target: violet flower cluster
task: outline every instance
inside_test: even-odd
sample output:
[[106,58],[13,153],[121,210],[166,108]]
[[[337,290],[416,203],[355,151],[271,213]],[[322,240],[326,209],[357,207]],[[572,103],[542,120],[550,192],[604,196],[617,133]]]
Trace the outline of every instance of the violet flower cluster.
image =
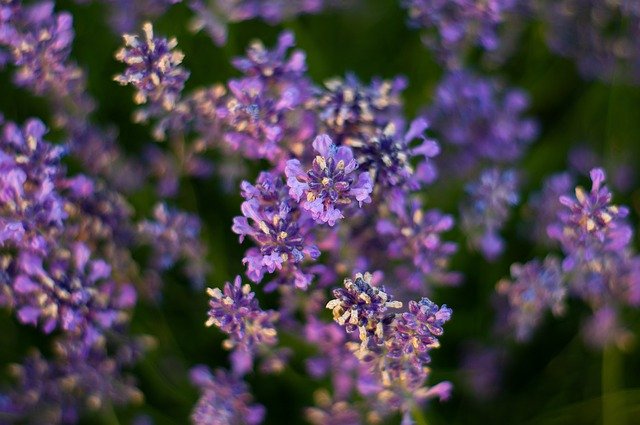
[[529,337],[547,309],[557,315],[563,313],[564,300],[569,295],[583,299],[593,309],[593,316],[586,322],[584,330],[586,340],[596,346],[615,344],[623,346],[629,343],[629,334],[619,320],[619,313],[626,307],[636,307],[640,301],[640,281],[638,274],[640,259],[630,245],[633,233],[632,229],[626,220],[628,209],[612,203],[612,194],[604,184],[605,172],[597,167],[590,172],[592,186],[589,192],[578,185],[573,196],[568,193],[560,196],[555,220],[547,226],[548,237],[559,243],[563,256],[562,261],[550,256],[543,264],[535,260],[524,265],[514,265],[511,272],[515,282],[503,281],[498,285],[498,291],[508,296],[510,309],[509,319],[515,327],[519,338]]
[[499,47],[500,39],[499,35],[501,24],[512,14],[516,13],[520,7],[521,0],[455,0],[451,1],[443,0],[400,0],[401,6],[407,10],[410,27],[424,30],[423,41],[429,48],[433,50],[437,58],[450,67],[458,67],[463,64],[466,56],[471,48],[478,47],[490,51],[495,50]]
[[[226,335],[222,347],[229,352],[230,370],[193,367],[190,378],[201,393],[190,418],[194,424],[259,424],[267,417],[265,407],[254,402],[246,379],[254,372],[277,374],[290,367],[291,346],[309,345],[304,365],[316,386],[315,403],[304,411],[310,423],[380,423],[398,412],[406,425],[429,398],[448,399],[453,387],[448,380],[429,387],[433,349],[437,349],[453,310],[433,302],[437,285],[459,285],[463,277],[449,266],[459,247],[446,236],[457,225],[454,216],[431,206],[439,194],[431,186],[443,178],[466,189],[459,210],[459,226],[469,247],[493,262],[508,249],[502,233],[520,199],[519,187],[525,176],[522,159],[538,133],[537,123],[525,115],[530,103],[528,94],[463,67],[476,50],[498,51],[502,34],[514,16],[543,19],[552,50],[577,61],[584,75],[624,79],[637,75],[634,43],[640,9],[622,1],[563,0],[554,5],[514,0],[401,0],[413,27],[425,29],[424,39],[447,69],[423,115],[407,120],[402,93],[410,83],[402,76],[365,82],[350,72],[318,84],[309,76],[305,52],[296,48],[293,32],[282,31],[273,49],[256,40],[231,63],[238,74],[227,81],[186,89],[189,75],[176,39],[157,35],[149,21],[135,34],[141,19],[159,16],[181,0],[105,1],[124,44],[115,56],[123,70],[113,80],[134,90],[134,123],[147,126],[158,143],[142,142],[140,156],[120,150],[116,126],[94,123],[95,102],[87,88],[87,74],[71,57],[74,36],[72,16],[49,1],[22,4],[19,0],[0,0],[0,66],[20,89],[43,99],[51,111],[52,142],[45,140],[48,125],[33,117],[20,125],[0,117],[0,304],[18,323],[45,333],[54,350],[38,349],[11,368],[15,384],[0,394],[0,423],[78,423],[87,412],[140,402],[144,399],[129,371],[155,345],[152,338],[131,332],[133,311],[141,302],[158,309],[167,274],[178,269],[196,289],[202,287],[211,268],[199,233],[204,229],[197,214],[178,208],[184,186],[217,172],[229,192],[240,186],[242,204],[229,229],[248,245],[242,259],[248,284],[240,276],[218,288],[208,288],[207,325]],[[623,325],[622,313],[640,304],[640,258],[633,248],[628,208],[614,205],[602,169],[593,168],[591,191],[575,186],[573,174],[553,175],[530,205],[536,220],[529,239],[561,252],[511,266],[511,278],[501,280],[495,288],[506,308],[501,318],[520,341],[530,338],[548,313],[564,315],[569,296],[583,300],[594,311],[582,329],[589,345],[629,347],[633,336]],[[190,0],[186,5],[195,15],[193,30],[206,29],[218,46],[226,42],[228,24],[258,18],[275,25],[300,14],[317,13],[340,2],[323,0]],[[495,375],[485,372],[501,360],[503,351],[489,349],[465,361],[476,383],[494,382]],[[332,311],[333,322],[322,317],[325,308]]]
[[[142,397],[128,371],[153,345],[152,338],[130,334],[129,328],[132,312],[139,298],[153,297],[160,289],[150,283],[162,281],[161,274],[179,260],[178,256],[165,256],[161,262],[136,261],[132,253],[143,241],[173,253],[179,252],[181,240],[198,240],[199,225],[195,217],[173,229],[174,236],[167,241],[166,232],[148,232],[143,236],[134,218],[134,210],[123,195],[138,189],[133,182],[144,180],[118,148],[112,130],[99,128],[90,121],[94,101],[86,92],[84,71],[69,58],[74,36],[71,15],[65,12],[55,13],[53,2],[40,2],[25,6],[14,0],[0,3],[0,48],[4,66],[9,63],[15,84],[46,100],[52,110],[53,122],[65,144],[54,144],[44,139],[48,130],[43,122],[33,117],[21,125],[0,118],[0,164],[2,168],[0,222],[0,263],[3,277],[0,284],[0,304],[14,313],[18,323],[39,328],[55,346],[50,355],[33,354],[14,367],[15,386],[2,394],[1,420],[19,423],[77,423],[86,412],[100,410],[108,406],[142,402]],[[69,174],[63,161],[65,157],[86,167],[87,174]],[[201,245],[192,242],[189,252],[193,258],[202,259]]]
[[348,342],[347,346],[353,351],[358,359],[366,364],[373,380],[370,384],[378,388],[372,396],[376,398],[376,407],[384,412],[387,409],[401,411],[407,419],[410,415],[413,407],[431,397],[448,398],[451,384],[444,382],[430,388],[424,387],[430,371],[426,366],[431,360],[429,353],[432,349],[439,347],[438,339],[443,333],[442,325],[450,319],[452,310],[445,306],[439,307],[427,298],[422,298],[419,302],[409,301],[408,311],[401,313],[390,313],[390,309],[402,308],[402,303],[393,300],[383,287],[372,287],[372,275],[368,274],[357,274],[354,279],[345,279],[344,287],[333,290],[334,299],[328,302],[326,307],[331,310],[335,321],[349,333],[358,331],[359,342]]

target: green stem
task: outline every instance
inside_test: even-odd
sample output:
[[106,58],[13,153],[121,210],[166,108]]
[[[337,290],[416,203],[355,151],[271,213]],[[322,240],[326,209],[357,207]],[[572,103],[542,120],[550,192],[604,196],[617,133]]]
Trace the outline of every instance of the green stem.
[[412,410],[412,416],[416,423],[416,425],[428,425],[428,422],[422,410],[419,406],[415,406]]
[[622,364],[619,350],[614,346],[608,346],[603,350],[602,371],[602,409],[603,425],[622,425],[627,423],[621,404],[621,398],[615,395],[620,386],[622,375]]

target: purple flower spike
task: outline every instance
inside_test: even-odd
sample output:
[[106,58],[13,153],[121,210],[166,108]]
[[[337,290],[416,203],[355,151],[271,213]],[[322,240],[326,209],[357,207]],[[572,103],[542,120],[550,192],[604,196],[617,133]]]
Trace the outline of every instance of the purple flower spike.
[[310,283],[312,276],[302,271],[301,264],[305,259],[316,260],[321,253],[314,243],[311,231],[313,227],[313,219],[290,198],[287,188],[281,179],[270,173],[261,173],[255,186],[247,182],[242,183],[242,194],[246,200],[241,206],[243,216],[234,218],[232,229],[243,240],[245,236],[250,236],[259,247],[248,249],[243,261],[247,266],[247,275],[253,282],[261,282],[265,272],[272,273],[278,269],[280,283],[291,284],[301,289],[306,289]]
[[434,102],[427,112],[427,116],[445,151],[441,158],[447,166],[442,169],[451,169],[454,175],[472,174],[484,162],[510,164],[522,157],[525,150],[537,134],[537,122],[524,116],[529,103],[528,95],[522,90],[503,87],[497,80],[484,78],[468,71],[455,71],[447,74],[437,88]]
[[222,369],[217,369],[214,374],[204,365],[193,367],[190,374],[192,383],[200,389],[201,395],[191,415],[193,425],[256,425],[262,422],[265,414],[264,406],[257,404],[253,404],[253,397],[248,391],[246,383],[237,377]]
[[205,275],[208,269],[206,262],[206,251],[200,239],[200,221],[198,217],[175,209],[171,209],[164,203],[155,205],[153,212],[153,220],[145,220],[139,224],[138,231],[141,241],[150,245],[153,251],[152,265],[160,271],[168,270],[181,260],[185,262],[185,272],[195,286],[200,288],[204,283]]
[[118,75],[113,79],[123,85],[132,84],[137,90],[134,100],[139,104],[143,104],[149,101],[155,106],[160,107],[167,111],[172,110],[180,97],[184,84],[190,73],[180,66],[184,55],[179,51],[173,51],[177,44],[176,38],[168,39],[154,37],[152,23],[145,23],[143,27],[144,39],[140,39],[137,35],[129,34],[124,35],[125,46],[116,53],[116,59],[126,64],[127,68],[123,74]]
[[604,184],[605,174],[601,168],[595,168],[590,173],[592,188],[588,194],[582,187],[575,188],[575,197],[561,196],[560,201],[565,208],[559,215],[562,225],[551,225],[548,230],[551,237],[560,241],[564,250],[568,253],[583,255],[586,260],[592,257],[602,250],[614,251],[627,245],[631,238],[631,229],[623,220],[628,214],[628,208],[611,205],[612,194]]
[[344,280],[344,288],[339,288],[332,291],[335,298],[327,303],[326,308],[332,310],[334,319],[339,325],[344,326],[348,334],[358,329],[362,348],[366,348],[371,340],[376,344],[382,343],[383,334],[383,323],[388,308],[402,308],[402,303],[398,301],[393,301],[391,296],[385,292],[384,288],[378,288],[371,286],[372,275],[368,273],[364,274],[357,273],[354,280],[348,278]]
[[350,144],[352,139],[360,141],[374,135],[376,126],[383,126],[399,116],[401,104],[400,93],[406,86],[406,81],[399,77],[392,81],[382,80],[373,80],[370,86],[364,86],[353,74],[349,74],[343,79],[336,78],[326,81],[324,91],[318,94],[313,104],[327,132],[333,137],[337,144]]
[[517,340],[528,340],[548,309],[557,317],[564,312],[567,289],[559,260],[553,257],[548,257],[542,265],[537,259],[524,264],[512,264],[511,269],[511,274],[513,281],[503,280],[498,283],[497,292],[508,297],[509,307],[508,317],[509,325],[514,329]]
[[517,204],[519,199],[517,188],[518,183],[515,171],[511,170],[502,171],[496,168],[492,168],[483,172],[477,182],[467,185],[467,192],[470,198],[468,203],[461,208],[462,226],[468,234],[470,246],[480,250],[486,259],[491,261],[497,258],[504,250],[504,242],[499,233],[510,214],[510,208]]
[[266,311],[261,309],[255,296],[248,284],[242,285],[241,279],[238,275],[232,284],[227,281],[222,292],[219,288],[210,288],[206,291],[211,298],[209,302],[209,318],[206,323],[206,327],[214,325],[230,337],[223,343],[226,349],[233,350],[232,361],[234,368],[234,372],[241,375],[246,373],[252,368],[254,356],[260,351],[273,346],[277,343],[277,334],[274,324],[278,318],[278,314],[272,310]]
[[443,324],[451,319],[452,310],[445,305],[439,307],[427,298],[422,298],[419,302],[410,301],[408,305],[409,311],[399,315],[394,324],[394,336],[391,342],[388,355],[393,358],[398,358],[409,355],[416,364],[426,364],[431,361],[429,351],[440,346],[437,338],[443,334]]
[[247,50],[246,57],[235,58],[232,62],[235,67],[249,77],[254,77],[258,76],[266,80],[272,80],[279,81],[304,79],[306,69],[306,62],[305,53],[299,50],[293,51],[290,58],[286,59],[287,51],[295,45],[295,38],[292,32],[287,31],[280,34],[276,48],[272,50],[267,50],[262,42],[258,41],[251,43]]
[[285,170],[290,196],[299,203],[304,210],[308,211],[317,222],[327,223],[331,226],[344,217],[342,211],[356,201],[360,205],[371,202],[370,194],[373,190],[373,186],[370,176],[367,172],[355,173],[358,165],[353,156],[352,149],[342,146],[337,148],[327,135],[320,135],[313,141],[313,147],[318,154],[313,161],[312,168],[306,172],[302,169],[300,161],[296,159],[288,160]]
[[[422,118],[416,118],[411,124],[405,135],[401,134],[394,123],[390,123],[382,130],[378,129],[374,135],[366,141],[351,140],[350,145],[354,150],[362,168],[371,171],[375,177],[376,183],[388,187],[406,186],[409,190],[417,190],[424,185],[432,182],[436,177],[436,168],[431,159],[440,153],[440,148],[436,141],[425,137],[423,133],[428,127],[427,121]],[[425,160],[419,163],[415,170],[412,164],[413,160],[422,155]],[[412,140],[418,138],[419,142],[415,145],[411,145]]]
[[466,53],[471,47],[478,46],[486,50],[495,50],[499,45],[498,30],[506,14],[512,11],[519,2],[515,0],[401,0],[401,5],[408,10],[409,18],[409,23],[412,27],[424,29],[428,31],[424,38],[424,42],[428,47],[432,48],[442,61],[451,66],[459,66],[463,60]]

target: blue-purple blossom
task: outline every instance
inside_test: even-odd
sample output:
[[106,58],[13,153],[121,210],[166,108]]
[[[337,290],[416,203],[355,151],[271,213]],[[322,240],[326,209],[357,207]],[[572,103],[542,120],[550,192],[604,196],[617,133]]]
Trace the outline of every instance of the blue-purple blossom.
[[625,219],[628,214],[628,208],[612,204],[612,194],[604,184],[605,172],[598,168],[591,171],[592,188],[588,193],[581,186],[576,187],[575,197],[563,196],[560,201],[564,207],[558,214],[558,221],[548,227],[549,236],[559,242],[564,253],[563,270],[569,274],[569,284],[572,291],[596,308],[614,301],[618,303],[636,305],[640,302],[640,278],[637,273],[640,268],[640,260],[629,247],[633,233],[631,228]]
[[[99,1],[105,5],[110,11],[109,22],[114,32],[120,34],[133,31],[146,19],[152,19],[162,15],[174,4],[180,3],[183,0],[137,0],[133,3],[128,0],[92,0]],[[79,3],[84,3],[88,0],[75,0]]]
[[240,276],[237,276],[232,284],[227,282],[222,291],[218,288],[210,288],[206,291],[210,297],[207,326],[214,325],[230,337],[224,342],[224,347],[229,350],[233,350],[232,359],[234,372],[238,374],[245,374],[252,368],[254,356],[277,343],[277,333],[274,325],[279,315],[273,310],[264,311],[260,307],[258,301],[248,284],[242,284]]
[[265,410],[263,406],[258,404],[253,404],[253,397],[248,391],[247,385],[238,377],[222,369],[218,369],[213,373],[205,366],[201,365],[193,368],[190,373],[192,383],[199,388],[201,395],[191,414],[191,420],[194,425],[256,425],[262,422],[265,415]]
[[241,151],[247,157],[253,159],[265,158],[275,162],[281,153],[279,145],[285,133],[285,112],[289,111],[294,104],[295,100],[289,97],[273,98],[266,92],[267,88],[261,80],[255,77],[229,81],[229,96],[225,109],[220,109],[220,117],[229,125],[229,130],[225,135],[225,141],[230,145],[232,149]]
[[537,13],[543,22],[548,46],[555,52],[576,61],[579,70],[583,76],[591,79],[596,78],[606,81],[623,80],[638,84],[640,80],[640,53],[637,47],[637,41],[640,34],[640,9],[635,1],[617,0],[611,1],[589,0],[535,0],[533,3]]
[[313,241],[311,232],[313,221],[290,197],[281,179],[269,173],[261,173],[255,186],[243,181],[243,195],[246,200],[241,206],[243,216],[234,217],[232,230],[240,236],[240,242],[248,235],[258,246],[248,250],[243,261],[247,266],[247,275],[253,282],[261,282],[265,272],[272,273],[277,270],[291,284],[302,289],[308,288],[312,277],[301,270],[300,265],[305,259],[316,260],[320,253]]
[[279,35],[277,44],[273,50],[268,50],[261,41],[253,41],[246,50],[246,56],[234,58],[231,63],[247,77],[259,77],[268,82],[276,83],[285,85],[294,84],[302,79],[306,79],[305,74],[307,70],[305,53],[301,50],[294,50],[288,58],[288,50],[295,46],[295,38],[293,32],[285,31]]
[[336,222],[344,217],[343,211],[357,202],[360,207],[364,203],[370,203],[373,184],[368,171],[356,172],[358,166],[351,149],[345,146],[337,147],[327,135],[319,135],[313,142],[313,147],[317,154],[313,160],[312,168],[307,171],[304,170],[300,161],[296,159],[288,160],[285,170],[290,196],[299,203],[302,209],[308,211],[315,220],[333,226]]
[[151,342],[144,338],[119,344],[115,352],[108,352],[106,347],[102,345],[87,346],[73,339],[65,339],[55,342],[52,359],[46,359],[38,352],[30,353],[20,365],[13,365],[11,370],[18,383],[5,395],[7,402],[5,406],[0,405],[0,416],[11,418],[17,423],[68,424],[78,423],[80,417],[84,412],[101,410],[111,405],[119,405],[142,402],[144,396],[135,386],[132,378],[124,373],[123,369],[132,365],[150,346]]
[[411,301],[407,312],[390,312],[389,308],[402,308],[402,303],[393,300],[383,287],[378,288],[371,286],[372,276],[368,273],[355,275],[355,280],[345,279],[343,288],[335,289],[333,293],[335,298],[327,303],[327,308],[333,310],[334,321],[345,328],[348,333],[359,330],[361,343],[347,342],[346,344],[366,366],[373,382],[368,383],[372,391],[365,391],[365,395],[372,397],[373,409],[384,415],[392,411],[401,411],[410,421],[410,413],[413,407],[432,397],[447,398],[451,390],[451,383],[443,382],[431,388],[424,386],[430,372],[426,365],[431,361],[429,354],[430,349],[439,347],[438,337],[443,333],[443,324],[451,318],[451,310],[444,305],[439,307],[427,298],[423,298],[418,302]]
[[504,279],[497,284],[497,292],[507,297],[509,305],[508,317],[509,325],[513,330],[517,339],[522,340],[529,339],[532,333],[538,326],[548,311],[552,312],[555,317],[564,313],[567,294],[567,289],[560,263],[557,258],[548,256],[543,263],[537,260],[533,260],[525,264],[512,264],[511,269],[511,280]]
[[68,61],[74,34],[71,15],[67,13],[54,14],[54,2],[43,1],[27,7],[22,7],[18,1],[11,7],[4,9],[9,15],[9,20],[0,27],[0,46],[6,46],[11,55],[11,61],[16,65],[15,80],[18,85],[28,87],[38,94],[48,92],[60,96],[65,96],[84,89],[84,81],[82,72],[76,65]]
[[429,351],[440,346],[437,338],[443,334],[443,324],[451,319],[452,310],[445,305],[439,307],[427,298],[423,298],[418,302],[409,300],[408,311],[401,314],[396,318],[392,328],[394,333],[389,347],[388,356],[392,358],[400,358],[405,356],[417,365],[421,366],[430,362]]
[[374,135],[376,128],[382,127],[398,118],[402,104],[399,93],[406,87],[406,80],[400,77],[390,81],[386,80],[374,79],[369,86],[363,85],[354,74],[347,74],[344,79],[336,78],[326,81],[323,88],[316,96],[311,107],[316,111],[324,129],[335,142],[339,145],[351,143],[351,139],[361,142]]
[[628,214],[628,209],[611,204],[612,194],[604,184],[605,174],[602,169],[596,168],[591,171],[592,188],[590,192],[586,192],[581,186],[575,188],[575,197],[564,196],[560,197],[560,201],[564,208],[558,215],[559,222],[550,226],[548,231],[550,236],[560,242],[565,253],[578,259],[588,261],[607,251],[615,251],[627,245],[631,239],[632,231],[624,219]]
[[298,49],[289,54],[289,49],[296,43],[292,33],[285,32],[279,37],[277,46],[272,50],[268,50],[258,41],[252,43],[247,50],[246,56],[233,59],[234,66],[245,74],[243,78],[230,80],[228,84],[229,92],[224,106],[217,109],[218,118],[223,122],[223,138],[230,148],[252,159],[266,158],[280,169],[284,168],[284,162],[293,155],[301,157],[306,142],[315,132],[315,118],[311,112],[304,109],[303,105],[309,101],[311,94],[311,83],[306,74],[305,54]]
[[377,222],[376,229],[379,234],[388,239],[386,252],[392,260],[409,260],[413,266],[408,273],[400,269],[398,273],[403,275],[402,283],[405,288],[414,292],[423,290],[426,283],[453,284],[457,283],[461,277],[457,273],[449,272],[448,267],[452,256],[457,250],[457,244],[443,240],[442,234],[452,229],[454,224],[454,218],[437,210],[426,210],[418,198],[406,199],[395,192],[389,201],[389,217],[382,216]]
[[354,280],[348,278],[344,280],[344,288],[333,289],[333,299],[327,303],[326,308],[332,310],[334,320],[340,325],[345,327],[348,333],[358,330],[363,349],[367,348],[371,340],[375,344],[379,344],[383,337],[383,327],[387,315],[387,308],[402,308],[402,303],[394,300],[385,292],[384,288],[378,288],[371,286],[372,274],[356,274]]
[[544,181],[542,190],[531,196],[528,206],[530,219],[533,223],[533,229],[530,233],[531,238],[536,242],[544,246],[553,246],[555,241],[549,238],[547,231],[548,227],[557,220],[557,216],[563,206],[560,202],[560,197],[569,194],[574,185],[574,178],[567,172],[551,175]]
[[149,244],[152,250],[151,265],[161,271],[168,270],[180,261],[184,261],[185,272],[195,286],[200,286],[204,284],[205,275],[208,269],[206,262],[206,250],[199,238],[201,225],[198,217],[175,209],[171,209],[164,203],[155,205],[153,212],[153,220],[145,220],[139,224],[138,233],[142,242]]
[[467,235],[469,245],[473,248],[480,250],[484,257],[490,260],[496,259],[504,250],[504,242],[499,233],[510,215],[510,209],[519,202],[518,187],[518,179],[514,170],[508,170],[502,171],[496,168],[490,168],[481,174],[478,181],[468,184],[466,188],[469,199],[461,207],[461,225]]
[[447,74],[437,87],[434,101],[427,111],[427,116],[444,150],[442,155],[443,169],[451,169],[455,175],[468,174],[484,162],[510,164],[521,157],[527,147],[537,134],[537,126],[535,121],[522,115],[529,105],[528,95],[523,91],[516,89],[505,89],[496,80],[484,78],[467,71],[455,71]]
[[[399,128],[393,123],[388,124],[384,129],[378,129],[372,137],[362,141],[350,140],[350,145],[353,149],[360,166],[365,170],[369,170],[374,176],[375,183],[389,188],[394,187],[405,187],[410,190],[416,190],[435,180],[437,173],[432,158],[440,154],[440,148],[436,141],[424,136],[424,132],[428,127],[427,121],[422,118],[418,118],[411,122],[410,126],[406,133],[402,134]],[[415,167],[415,158],[424,157]],[[419,140],[416,144],[412,143],[415,138]]]
[[0,168],[3,172],[0,181],[0,244],[5,250],[2,256],[1,267],[6,277],[0,286],[0,303],[15,310],[18,318],[22,323],[41,326],[46,333],[59,329],[92,342],[115,324],[125,322],[128,317],[128,311],[135,302],[135,293],[129,284],[113,281],[110,264],[98,257],[78,234],[78,219],[79,199],[92,197],[94,188],[93,183],[85,177],[65,178],[66,171],[60,162],[64,150],[43,140],[46,129],[40,121],[30,120],[21,128],[12,123],[5,124],[0,135]]
[[180,96],[189,74],[184,68],[180,66],[184,56],[181,52],[173,49],[177,46],[176,38],[170,39],[154,37],[153,28],[150,23],[144,23],[143,28],[143,39],[133,34],[124,34],[125,46],[116,53],[116,59],[126,64],[127,68],[124,73],[116,76],[114,80],[123,85],[132,84],[137,90],[134,99],[137,104],[150,103],[152,107],[158,107],[168,111],[173,109]]
[[449,66],[458,67],[464,62],[464,58],[470,48],[477,46],[489,51],[497,49],[500,43],[499,30],[506,17],[519,4],[517,0],[400,0],[400,4],[407,10],[409,18],[409,26],[426,30],[423,40],[428,47],[434,50],[437,57]]

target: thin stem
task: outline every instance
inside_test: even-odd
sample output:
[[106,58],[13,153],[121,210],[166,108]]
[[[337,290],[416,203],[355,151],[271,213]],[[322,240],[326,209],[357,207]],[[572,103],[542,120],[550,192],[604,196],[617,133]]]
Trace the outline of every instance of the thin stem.
[[622,374],[622,366],[620,352],[615,346],[609,346],[604,349],[602,359],[602,390],[602,409],[603,425],[621,425],[627,423],[620,397],[615,394],[620,385]]
[[413,418],[415,421],[416,425],[428,425],[428,422],[422,410],[419,406],[415,406],[412,410],[412,414]]

